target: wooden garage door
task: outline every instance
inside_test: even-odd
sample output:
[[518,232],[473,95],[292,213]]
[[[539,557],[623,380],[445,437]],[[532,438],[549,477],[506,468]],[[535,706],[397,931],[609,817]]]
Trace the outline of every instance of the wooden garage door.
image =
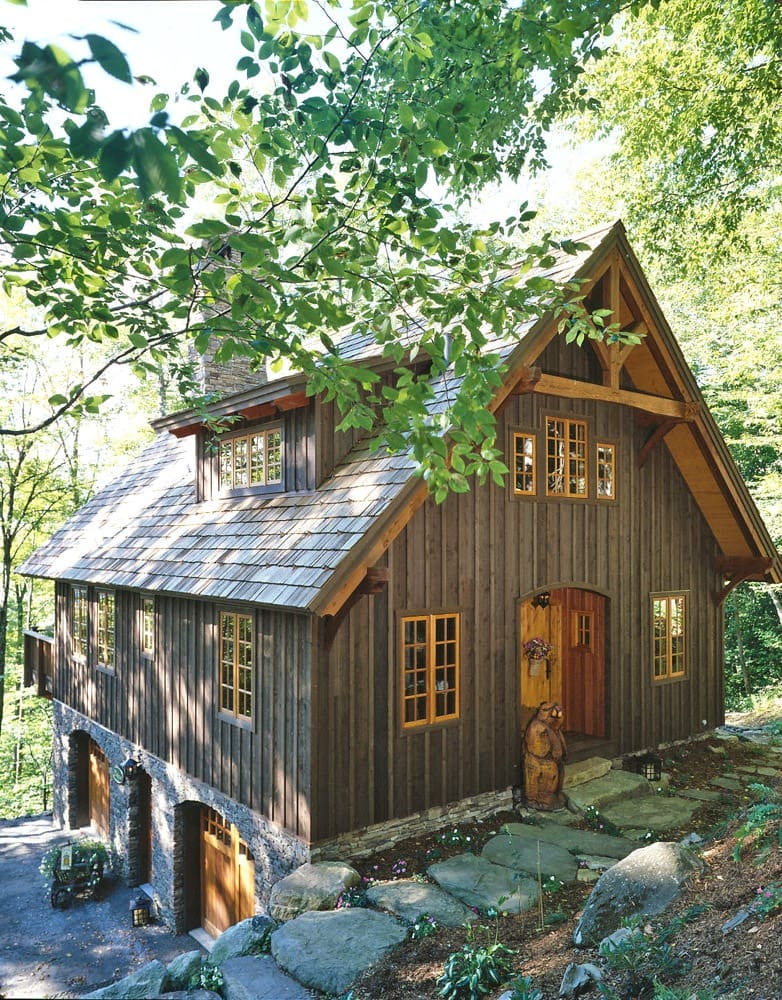
[[89,746],[89,821],[99,836],[108,840],[110,835],[109,802],[110,790],[110,777],[109,766],[106,756],[98,745],[90,739]]
[[255,872],[254,859],[246,843],[240,838],[236,826],[227,823],[216,810],[205,808],[202,812],[202,824],[201,849],[202,925],[209,934],[216,937],[231,925],[254,915],[255,894],[254,890]]

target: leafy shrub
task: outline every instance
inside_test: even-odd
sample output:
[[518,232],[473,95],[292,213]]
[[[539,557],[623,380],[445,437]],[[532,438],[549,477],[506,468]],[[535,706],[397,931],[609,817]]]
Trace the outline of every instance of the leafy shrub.
[[746,809],[743,823],[737,829],[735,835],[737,842],[733,852],[734,859],[738,861],[747,842],[751,842],[754,849],[761,859],[767,854],[775,838],[778,845],[782,847],[782,798],[774,790],[763,784],[754,783],[747,786],[747,790],[756,801]]
[[[109,866],[109,854],[106,846],[102,841],[92,838],[84,837],[72,843],[73,852],[72,857],[74,864],[98,860],[104,870]],[[55,867],[60,856],[62,847],[56,846],[45,851],[39,866],[39,871],[44,877],[47,887],[54,875]]]
[[369,906],[366,894],[366,888],[364,884],[344,889],[337,898],[336,908],[362,908]]
[[491,993],[505,981],[512,970],[511,958],[515,953],[502,943],[496,941],[483,947],[470,942],[464,944],[461,950],[451,954],[446,961],[443,972],[436,982],[440,988],[438,995],[446,1000],[479,1000]]
[[609,1000],[652,1000],[659,985],[668,979],[675,978],[685,970],[684,963],[675,954],[663,936],[649,937],[636,926],[631,935],[616,945],[604,944],[600,949],[601,958],[609,969],[619,974],[619,994],[605,983],[597,984],[601,994]]
[[466,847],[472,842],[472,838],[467,834],[455,827],[452,830],[445,831],[438,835],[437,841],[445,847],[457,847],[462,848]]
[[584,819],[587,825],[590,829],[608,834],[612,836],[619,836],[621,832],[617,826],[607,819],[593,806],[588,806],[584,812]]
[[207,989],[222,995],[224,982],[223,974],[220,968],[206,959],[202,964],[200,970],[190,978],[189,989]]
[[520,974],[508,983],[508,987],[510,990],[510,996],[509,1000],[544,1000],[543,993],[537,988],[533,987],[531,977],[523,976]]
[[416,919],[409,929],[410,938],[415,941],[431,936],[435,935],[439,929],[439,926],[434,918],[427,914],[421,913]]
[[758,887],[756,891],[756,896],[750,906],[750,910],[762,919],[782,909],[782,883],[778,882],[774,882],[767,885]]

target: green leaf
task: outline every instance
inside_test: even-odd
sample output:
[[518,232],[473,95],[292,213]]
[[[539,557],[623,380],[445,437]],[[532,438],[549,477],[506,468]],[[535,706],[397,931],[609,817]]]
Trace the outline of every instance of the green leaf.
[[120,131],[114,131],[103,143],[99,157],[99,168],[102,176],[107,180],[113,180],[117,177],[129,166],[132,156],[132,148],[129,138]]
[[132,74],[128,63],[123,53],[114,43],[102,36],[94,34],[87,34],[86,39],[92,54],[103,70],[112,76],[126,83],[132,83]]

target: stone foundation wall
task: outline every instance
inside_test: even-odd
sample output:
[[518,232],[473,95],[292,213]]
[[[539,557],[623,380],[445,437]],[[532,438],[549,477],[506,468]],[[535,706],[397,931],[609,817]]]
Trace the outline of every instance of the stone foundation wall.
[[326,860],[346,860],[362,858],[375,852],[391,848],[400,841],[410,837],[426,835],[452,825],[483,820],[500,811],[511,810],[513,806],[512,788],[502,791],[486,793],[442,806],[433,808],[402,818],[366,827],[317,844],[311,850],[311,861]]
[[[65,829],[74,829],[78,809],[77,740],[72,738],[73,733],[84,732],[101,747],[111,766],[122,764],[129,756],[140,757],[142,767],[151,778],[152,792],[152,883],[155,901],[160,917],[180,932],[185,931],[183,880],[187,865],[184,853],[183,804],[190,803],[211,807],[236,826],[255,857],[256,905],[260,911],[267,907],[271,885],[311,858],[307,846],[257,813],[227,797],[214,788],[196,780],[56,700],[53,704],[53,814],[56,823]],[[120,784],[112,780],[110,790],[110,850],[115,874],[131,884],[138,884],[138,853],[136,841],[140,820],[135,783],[130,781]]]

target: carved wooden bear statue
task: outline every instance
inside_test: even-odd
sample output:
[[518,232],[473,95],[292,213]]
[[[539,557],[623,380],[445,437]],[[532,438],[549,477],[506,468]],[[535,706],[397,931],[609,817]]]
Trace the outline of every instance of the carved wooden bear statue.
[[561,729],[563,722],[563,709],[558,703],[543,702],[525,730],[523,745],[525,799],[528,804],[542,810],[555,810],[563,807],[565,802],[562,790],[564,775],[564,764],[567,754],[566,742]]

